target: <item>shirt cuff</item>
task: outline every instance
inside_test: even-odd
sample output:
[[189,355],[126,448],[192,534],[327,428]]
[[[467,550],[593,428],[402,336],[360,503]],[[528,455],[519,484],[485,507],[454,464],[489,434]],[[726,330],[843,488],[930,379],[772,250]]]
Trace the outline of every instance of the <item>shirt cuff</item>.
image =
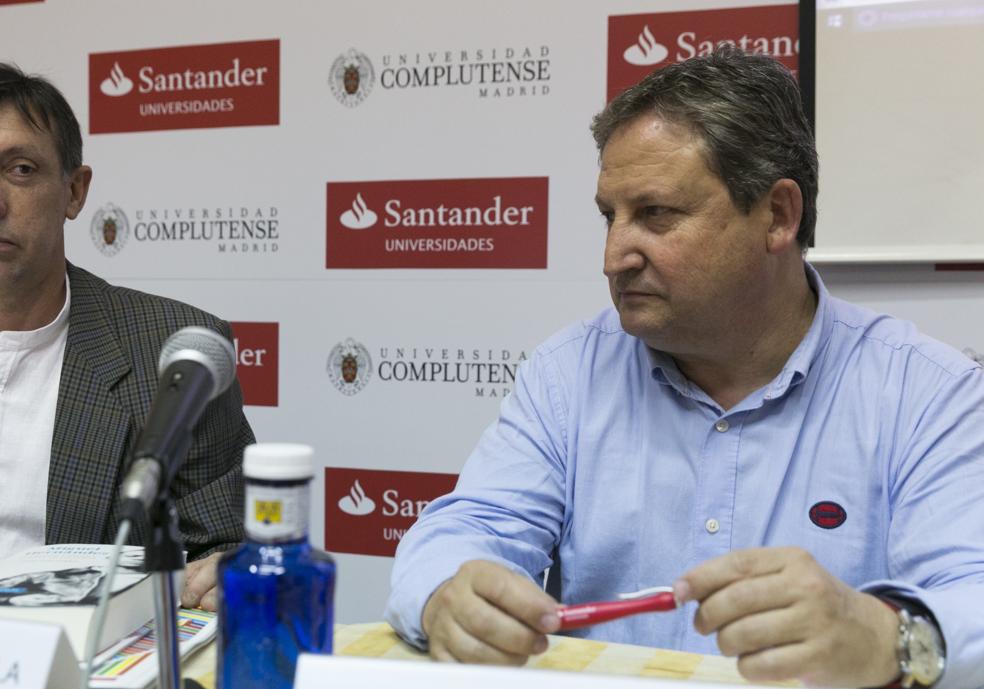
[[979,660],[984,657],[984,636],[981,629],[981,615],[984,598],[984,584],[954,585],[944,589],[926,589],[903,582],[891,580],[878,580],[859,587],[860,592],[910,600],[924,607],[935,619],[945,645],[946,653],[946,664],[943,674],[933,689],[967,689],[971,687],[984,687],[984,665]]
[[457,558],[434,562],[429,565],[425,574],[415,576],[410,571],[403,581],[394,581],[384,614],[384,618],[404,641],[419,650],[427,651],[428,641],[422,626],[422,615],[427,602],[439,586],[455,575],[462,564],[469,560],[480,559],[498,564],[529,579],[530,574],[514,563],[505,559],[483,553],[480,557]]

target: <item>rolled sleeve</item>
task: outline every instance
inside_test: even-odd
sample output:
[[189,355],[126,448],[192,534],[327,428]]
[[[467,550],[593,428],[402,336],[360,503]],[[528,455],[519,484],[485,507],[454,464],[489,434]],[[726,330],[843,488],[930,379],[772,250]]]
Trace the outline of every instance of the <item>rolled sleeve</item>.
[[981,499],[981,488],[984,484],[984,375],[979,367],[955,377],[950,383],[939,388],[916,420],[895,470],[895,480],[891,498],[892,512],[887,544],[891,579],[870,582],[859,588],[863,591],[918,601],[935,616],[946,645],[946,668],[937,689],[966,689],[984,686],[984,503]]
[[499,420],[486,430],[466,464],[453,492],[430,503],[398,546],[392,577],[392,589],[384,617],[405,640],[422,649],[427,643],[421,624],[422,611],[433,592],[468,560],[490,560],[536,581],[551,563],[551,552],[559,541],[565,510],[565,481],[563,420],[564,406],[558,395],[550,362],[537,354],[518,371],[514,390],[502,403]]

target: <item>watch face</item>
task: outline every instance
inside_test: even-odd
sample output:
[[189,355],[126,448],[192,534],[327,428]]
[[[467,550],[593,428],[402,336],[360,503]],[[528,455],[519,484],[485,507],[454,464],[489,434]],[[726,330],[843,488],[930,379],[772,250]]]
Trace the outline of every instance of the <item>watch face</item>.
[[909,657],[912,676],[919,685],[928,686],[936,682],[942,672],[944,663],[942,652],[942,641],[935,627],[930,623],[921,619],[916,619],[911,626],[909,644]]

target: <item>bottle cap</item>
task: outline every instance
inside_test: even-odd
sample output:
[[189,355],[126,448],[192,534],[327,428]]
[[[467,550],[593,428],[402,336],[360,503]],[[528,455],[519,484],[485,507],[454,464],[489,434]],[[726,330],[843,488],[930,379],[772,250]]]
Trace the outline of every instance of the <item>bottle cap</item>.
[[298,480],[312,478],[314,474],[313,458],[314,452],[312,447],[303,444],[281,443],[260,443],[247,446],[244,453],[243,468],[244,475],[248,478],[268,480]]

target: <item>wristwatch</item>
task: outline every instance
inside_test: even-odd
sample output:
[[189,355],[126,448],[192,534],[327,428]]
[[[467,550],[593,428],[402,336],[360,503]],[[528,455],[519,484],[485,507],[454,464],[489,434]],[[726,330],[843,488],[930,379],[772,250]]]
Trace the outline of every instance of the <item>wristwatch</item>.
[[899,620],[897,647],[899,662],[900,678],[891,686],[907,689],[914,687],[931,687],[940,679],[945,667],[945,652],[943,639],[935,623],[930,619],[920,614],[913,614],[907,608],[893,600],[884,601],[895,609]]

